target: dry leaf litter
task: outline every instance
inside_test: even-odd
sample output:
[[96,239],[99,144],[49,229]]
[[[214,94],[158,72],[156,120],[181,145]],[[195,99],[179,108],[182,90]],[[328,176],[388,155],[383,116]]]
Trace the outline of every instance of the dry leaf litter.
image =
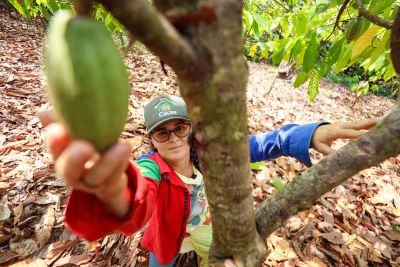
[[[50,109],[44,89],[46,85],[41,63],[45,23],[38,18],[26,23],[15,11],[0,8],[0,147],[0,266],[147,266],[147,255],[139,246],[141,233],[128,237],[118,234],[112,234],[96,242],[90,243],[78,238],[63,225],[63,214],[70,189],[55,174],[52,160],[43,143],[43,127],[37,116],[38,112]],[[400,156],[387,160],[378,166],[365,170],[320,198],[313,207],[290,218],[285,226],[277,230],[267,238],[269,253],[263,266],[400,266],[400,189]],[[313,104],[308,101],[306,87],[292,89],[293,78],[279,80],[276,68],[266,65],[249,63],[248,102],[249,134],[277,129],[287,123],[305,123],[319,121],[344,121],[383,116],[395,103],[385,98],[370,95],[357,98],[345,88],[323,81],[320,86],[320,92]],[[142,47],[135,47],[126,55],[125,60],[133,89],[130,97],[129,118],[121,137],[132,144],[132,158],[136,157],[149,150],[143,124],[143,106],[152,96],[161,93],[179,94],[172,70],[168,69],[169,77],[163,74],[159,60]],[[255,205],[277,190],[272,183],[277,180],[284,184],[292,180],[298,172],[305,170],[304,166],[294,159],[282,157],[260,165],[258,170],[253,170],[253,193]],[[323,156],[311,149],[312,162],[317,163]],[[337,141],[333,147],[338,148],[344,145],[347,141]]]

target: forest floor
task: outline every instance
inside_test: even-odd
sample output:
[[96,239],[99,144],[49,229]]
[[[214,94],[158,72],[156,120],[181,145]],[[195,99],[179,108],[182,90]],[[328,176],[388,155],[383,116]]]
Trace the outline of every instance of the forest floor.
[[[89,243],[76,237],[64,226],[63,215],[70,190],[65,185],[55,174],[53,162],[43,143],[43,127],[37,116],[38,112],[50,109],[45,90],[46,83],[41,63],[45,24],[38,18],[26,23],[16,12],[0,10],[0,266],[113,266],[145,266],[147,259],[146,253],[137,247],[140,236],[125,237],[119,234],[112,234],[97,242]],[[400,266],[400,157],[389,159],[375,167],[363,171],[319,199],[312,208],[303,211],[289,219],[285,226],[277,230],[266,239],[270,252],[263,266]],[[368,95],[356,99],[348,89],[322,80],[319,92],[314,104],[309,102],[306,87],[293,89],[293,77],[278,79],[276,68],[267,65],[249,63],[248,101],[249,133],[253,134],[276,129],[287,123],[329,122],[348,121],[383,116],[395,103],[387,98]],[[171,70],[164,76],[158,59],[143,48],[135,48],[124,57],[129,72],[132,89],[130,101],[129,119],[121,136],[132,144],[132,158],[136,157],[149,149],[143,125],[143,106],[151,97],[160,93],[178,94],[178,88]],[[256,204],[265,199],[276,190],[272,182],[277,179],[286,184],[305,167],[294,159],[282,157],[266,163],[257,170],[253,170],[253,195]],[[312,162],[316,163],[323,157],[311,149]],[[343,146],[347,140],[335,142],[335,149]]]

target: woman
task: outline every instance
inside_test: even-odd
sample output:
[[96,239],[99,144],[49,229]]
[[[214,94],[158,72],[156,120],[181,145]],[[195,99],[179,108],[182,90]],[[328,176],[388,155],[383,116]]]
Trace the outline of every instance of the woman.
[[[61,124],[54,122],[47,126],[46,143],[55,160],[56,171],[73,189],[66,212],[65,221],[68,227],[79,236],[93,241],[117,230],[126,234],[133,234],[147,224],[141,245],[150,252],[150,266],[173,266],[178,255],[193,249],[189,234],[210,223],[204,189],[203,178],[201,174],[195,149],[191,137],[192,130],[190,120],[183,99],[177,96],[163,95],[155,98],[146,105],[144,112],[146,130],[154,149],[151,153],[145,155],[135,162],[129,160],[130,146],[126,143],[117,143],[100,156],[91,144],[82,140],[72,140]],[[335,124],[317,123],[307,124],[302,126],[293,124],[286,125],[280,130],[249,137],[251,162],[271,159],[282,155],[294,157],[310,166],[309,150],[310,146],[327,155],[333,150],[329,147],[335,139],[342,138],[356,138],[362,134],[361,130],[370,128],[376,124],[376,118],[361,121]]]

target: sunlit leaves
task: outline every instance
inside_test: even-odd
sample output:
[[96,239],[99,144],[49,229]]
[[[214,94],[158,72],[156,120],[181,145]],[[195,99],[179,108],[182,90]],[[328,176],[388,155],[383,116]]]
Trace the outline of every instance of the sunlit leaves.
[[344,42],[344,38],[342,38],[332,44],[329,49],[325,56],[321,65],[320,75],[323,76],[329,71],[334,63],[338,61]]
[[368,47],[372,45],[372,40],[374,39],[381,27],[378,26],[373,24],[373,25],[356,40],[353,47],[351,59],[355,58],[365,51]]
[[[53,14],[57,11],[61,9],[69,9],[74,10],[74,6],[72,2],[55,0],[8,0],[19,13],[27,19],[34,17],[40,14],[42,16],[47,20],[49,20]],[[99,4],[95,4],[94,9],[93,15],[95,19],[103,21],[106,25],[110,31],[120,33],[124,31],[123,27],[103,6]]]
[[299,87],[307,81],[309,77],[311,72],[306,73],[305,71],[302,71],[297,74],[294,84],[294,87],[297,88]]
[[313,33],[310,39],[305,52],[303,60],[303,69],[306,73],[307,72],[312,69],[316,62],[318,57],[318,44],[315,33]]
[[317,69],[313,69],[310,76],[308,90],[308,94],[310,102],[314,102],[315,98],[317,95],[319,91],[319,87],[320,77],[321,79],[320,73]]
[[[243,20],[245,31],[245,47],[248,58],[255,61],[265,59],[277,66],[283,60],[295,64],[298,73],[293,86],[298,87],[313,77],[315,81],[310,81],[311,89],[318,88],[313,85],[330,72],[338,73],[347,69],[355,64],[364,67],[363,77],[373,77],[374,81],[381,79],[389,79],[395,75],[391,65],[391,61],[388,56],[390,31],[377,26],[364,18],[359,19],[363,23],[355,39],[350,44],[345,41],[345,33],[337,28],[333,31],[336,18],[339,9],[344,0],[295,1],[291,4],[287,2],[282,3],[290,9],[285,8],[273,1],[252,0],[246,2]],[[393,19],[395,11],[400,4],[399,0],[378,1],[366,0],[363,5],[374,13],[385,19]],[[353,0],[342,15],[339,24],[344,28],[349,27],[349,23],[360,16]],[[314,69],[319,69],[319,79],[314,73]],[[372,86],[362,88],[370,88],[375,88]],[[255,44],[258,49],[253,49]],[[317,90],[309,90],[314,93]],[[314,99],[311,94],[310,99]]]

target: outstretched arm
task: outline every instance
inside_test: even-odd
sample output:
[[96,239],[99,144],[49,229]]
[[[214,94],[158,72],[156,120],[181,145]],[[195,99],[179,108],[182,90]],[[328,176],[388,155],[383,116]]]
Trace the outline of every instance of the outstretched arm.
[[334,140],[340,139],[352,139],[357,138],[366,130],[371,128],[377,123],[378,119],[368,119],[360,121],[339,123],[328,124],[330,123],[312,123],[303,125],[291,124],[287,124],[278,130],[255,135],[249,136],[250,154],[251,162],[270,160],[282,156],[291,156],[304,163],[308,166],[312,165],[309,153],[309,148],[313,148],[324,155],[334,152],[331,146]]

